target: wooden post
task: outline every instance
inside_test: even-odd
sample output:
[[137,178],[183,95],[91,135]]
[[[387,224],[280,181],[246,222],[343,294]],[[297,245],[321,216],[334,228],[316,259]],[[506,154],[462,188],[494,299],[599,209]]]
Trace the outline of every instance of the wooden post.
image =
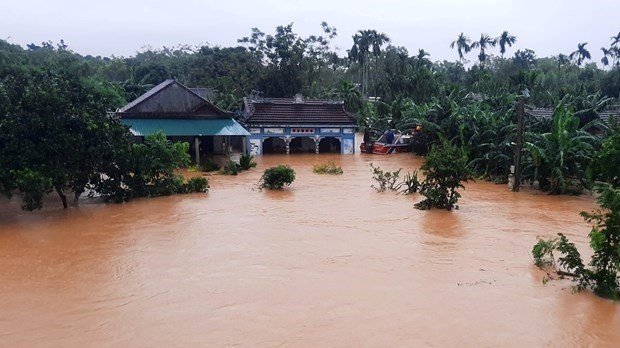
[[522,96],[519,101],[517,112],[518,121],[517,122],[516,147],[515,149],[514,166],[515,170],[514,177],[514,183],[512,191],[515,192],[519,192],[520,185],[521,179],[521,158],[523,146],[524,120],[524,116],[525,100]]
[[199,149],[200,142],[199,137],[195,137],[195,157],[195,161],[197,166],[200,166],[200,147]]

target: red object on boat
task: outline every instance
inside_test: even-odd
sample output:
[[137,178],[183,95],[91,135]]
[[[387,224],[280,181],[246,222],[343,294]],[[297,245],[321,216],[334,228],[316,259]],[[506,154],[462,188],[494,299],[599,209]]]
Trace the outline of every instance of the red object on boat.
[[[390,144],[386,143],[386,132],[380,138],[375,141],[370,141],[362,142],[360,146],[361,152],[363,153],[384,154],[388,154],[404,152],[411,152],[412,148],[410,141],[412,136],[397,132],[394,136],[394,141]],[[367,144],[372,146],[372,151],[367,151]]]

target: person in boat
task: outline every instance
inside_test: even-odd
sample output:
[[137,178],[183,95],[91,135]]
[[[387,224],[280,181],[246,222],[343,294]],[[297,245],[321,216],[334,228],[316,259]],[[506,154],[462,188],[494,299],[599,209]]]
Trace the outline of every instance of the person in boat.
[[394,131],[393,133],[392,129],[388,129],[388,131],[386,133],[386,144],[392,144],[394,140]]

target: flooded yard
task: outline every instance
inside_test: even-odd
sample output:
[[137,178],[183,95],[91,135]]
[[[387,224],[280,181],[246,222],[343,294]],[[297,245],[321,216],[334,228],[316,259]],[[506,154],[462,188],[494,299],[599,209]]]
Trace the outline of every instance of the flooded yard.
[[[54,199],[42,211],[31,213],[19,211],[19,201],[0,201],[0,347],[192,347],[196,346],[295,347],[616,347],[620,345],[620,306],[586,292],[573,295],[570,281],[543,282],[544,273],[533,266],[530,251],[538,235],[551,236],[563,231],[586,255],[588,226],[578,214],[595,208],[593,197],[548,196],[529,189],[514,194],[505,186],[480,181],[467,184],[457,211],[418,211],[412,205],[422,198],[373,191],[369,162],[391,171],[402,167],[404,172],[421,167],[422,158],[407,154],[384,156],[357,154],[352,156],[330,155],[272,155],[257,159],[258,167],[238,176],[210,176],[210,193],[137,200],[124,204],[101,204],[85,200],[80,207],[62,210]],[[298,175],[291,187],[281,191],[261,191],[252,189],[264,169],[275,164],[290,164]],[[344,169],[344,175],[334,176],[313,174],[311,165],[331,160]]]

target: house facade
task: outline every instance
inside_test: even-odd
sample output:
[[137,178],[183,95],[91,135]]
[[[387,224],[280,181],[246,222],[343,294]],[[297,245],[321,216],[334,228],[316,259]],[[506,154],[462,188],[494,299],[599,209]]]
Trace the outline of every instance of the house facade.
[[327,100],[316,100],[304,99],[301,95],[297,95],[293,98],[244,98],[244,124],[249,133],[248,151],[254,155],[277,153],[289,154],[296,153],[330,153],[351,154],[355,153],[355,120],[345,111],[343,102]]
[[120,118],[121,123],[127,125],[134,136],[143,139],[144,136],[163,131],[170,140],[190,142],[190,150],[196,164],[200,164],[201,158],[209,154],[224,154],[245,153],[247,146],[247,137],[251,134],[234,120],[230,114],[218,108],[207,100],[200,91],[188,88],[174,80],[166,80],[125,106],[116,111],[114,115]]

